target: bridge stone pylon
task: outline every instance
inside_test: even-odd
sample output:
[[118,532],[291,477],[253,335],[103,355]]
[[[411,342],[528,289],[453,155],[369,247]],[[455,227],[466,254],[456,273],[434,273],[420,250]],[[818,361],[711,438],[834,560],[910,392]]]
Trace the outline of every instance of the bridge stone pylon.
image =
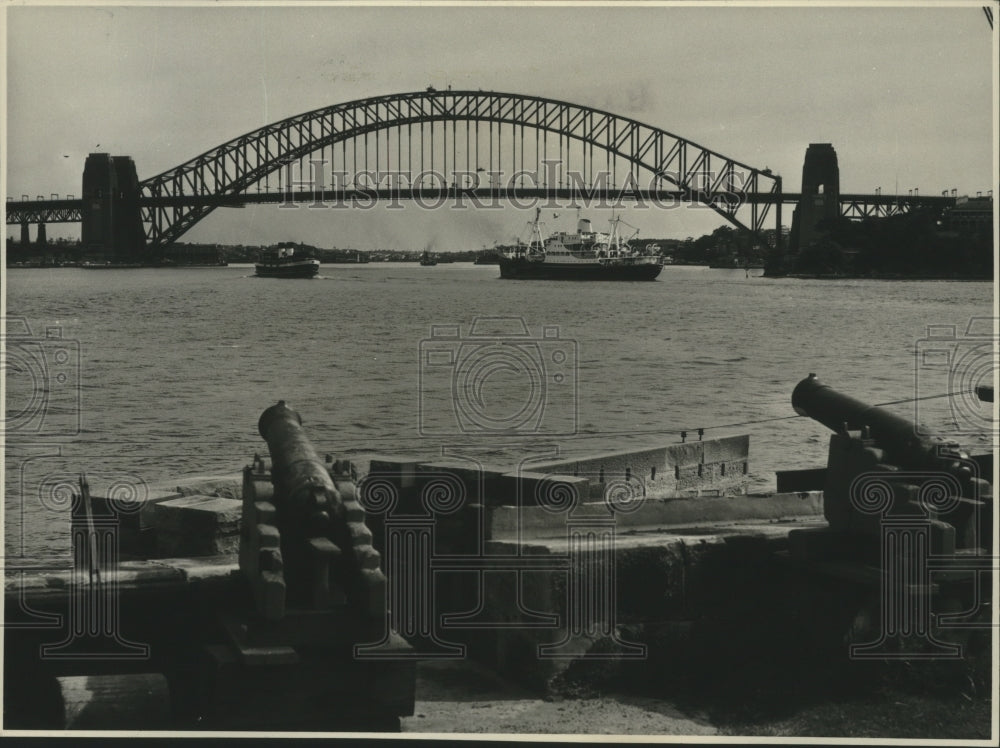
[[105,153],[90,153],[86,160],[82,181],[82,194],[83,202],[81,239],[85,247],[119,259],[139,259],[145,248],[145,234],[139,206],[139,182],[134,161],[128,156],[111,156]]
[[826,235],[826,231],[817,225],[826,220],[834,220],[840,217],[840,192],[839,167],[836,151],[831,143],[812,143],[807,148],[803,168],[800,200],[793,214],[793,222],[791,239],[791,249],[796,250],[805,247]]

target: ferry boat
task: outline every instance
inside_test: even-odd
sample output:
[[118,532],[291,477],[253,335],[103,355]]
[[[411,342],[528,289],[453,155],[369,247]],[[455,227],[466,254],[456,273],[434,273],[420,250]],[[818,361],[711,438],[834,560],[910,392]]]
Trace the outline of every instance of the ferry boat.
[[257,277],[300,278],[311,278],[318,274],[320,264],[319,260],[301,255],[296,255],[294,247],[280,245],[276,249],[266,251],[255,265],[255,269]]
[[500,278],[521,279],[569,280],[654,280],[662,270],[660,257],[634,249],[619,234],[620,218],[613,219],[610,233],[593,231],[589,218],[578,218],[576,233],[558,232],[543,240],[539,226],[540,209],[536,209],[531,238],[527,243],[521,243],[499,256]]
[[433,257],[429,251],[424,251],[421,257],[419,264],[422,266],[434,266],[437,264],[437,260]]

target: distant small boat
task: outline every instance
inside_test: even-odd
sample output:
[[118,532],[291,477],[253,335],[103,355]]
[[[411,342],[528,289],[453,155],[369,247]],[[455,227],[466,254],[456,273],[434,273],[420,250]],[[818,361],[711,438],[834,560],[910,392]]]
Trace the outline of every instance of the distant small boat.
[[424,251],[421,257],[419,265],[424,266],[434,266],[437,264],[437,260],[431,255],[429,251]]
[[255,269],[257,277],[294,278],[311,278],[317,275],[321,264],[318,260],[302,255],[296,255],[294,247],[281,246],[272,250],[267,250],[255,264]]

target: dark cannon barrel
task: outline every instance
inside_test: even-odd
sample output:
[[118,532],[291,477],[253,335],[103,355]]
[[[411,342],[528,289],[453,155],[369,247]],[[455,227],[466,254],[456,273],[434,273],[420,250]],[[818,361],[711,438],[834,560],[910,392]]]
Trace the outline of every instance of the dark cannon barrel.
[[302,523],[316,532],[307,534],[314,536],[322,534],[330,519],[342,519],[344,512],[342,501],[323,462],[305,435],[299,414],[286,406],[284,400],[262,412],[257,429],[268,445],[272,462],[272,477],[278,494],[283,496],[289,506],[279,508],[297,516]]
[[797,413],[811,418],[840,434],[844,429],[865,431],[885,453],[890,463],[913,469],[941,469],[963,475],[968,471],[956,460],[965,457],[955,442],[922,432],[915,423],[892,413],[839,392],[821,382],[813,373],[797,384],[792,394],[792,405]]

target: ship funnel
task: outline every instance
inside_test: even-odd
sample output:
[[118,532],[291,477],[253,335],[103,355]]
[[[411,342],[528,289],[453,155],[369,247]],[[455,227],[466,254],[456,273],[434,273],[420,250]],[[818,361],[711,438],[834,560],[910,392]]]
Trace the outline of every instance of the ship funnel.
[[578,220],[578,233],[592,233],[591,222],[589,219],[583,218]]

